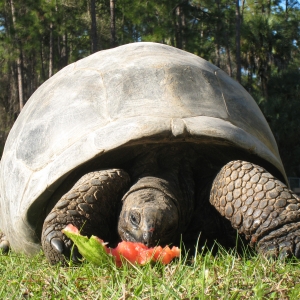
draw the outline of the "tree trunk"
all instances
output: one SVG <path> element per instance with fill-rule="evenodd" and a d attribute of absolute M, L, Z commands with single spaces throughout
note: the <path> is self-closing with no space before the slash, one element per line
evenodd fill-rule
<path fill-rule="evenodd" d="M 231 78 L 232 76 L 232 70 L 231 55 L 230 50 L 229 39 L 227 29 L 226 32 L 226 48 L 227 62 L 228 74 Z"/>
<path fill-rule="evenodd" d="M 53 74 L 53 25 L 51 22 L 50 26 L 50 30 L 49 43 L 49 75 L 48 73 L 49 77 L 50 78 Z"/>
<path fill-rule="evenodd" d="M 270 16 L 271 12 L 271 0 L 268 0 L 267 3 L 267 15 Z"/>
<path fill-rule="evenodd" d="M 28 85 L 26 98 L 28 99 L 33 93 L 35 90 L 37 86 L 36 79 L 36 72 L 37 68 L 36 63 L 36 52 L 34 49 L 32 53 L 30 56 L 30 61 L 28 61 L 28 66 L 29 66 L 27 74 L 28 81 L 27 84 Z"/>
<path fill-rule="evenodd" d="M 95 0 L 90 0 L 90 5 L 91 23 L 91 52 L 94 53 L 98 51 L 98 41 L 97 32 L 96 15 L 96 7 Z"/>
<path fill-rule="evenodd" d="M 175 34 L 176 46 L 177 48 L 182 49 L 182 22 L 181 11 L 181 7 L 178 5 L 175 10 L 175 18 L 176 30 Z"/>
<path fill-rule="evenodd" d="M 245 0 L 242 0 L 242 5 L 240 15 L 241 19 L 240 17 L 241 20 L 241 24 L 243 22 L 243 18 L 245 5 Z"/>
<path fill-rule="evenodd" d="M 262 66 L 259 70 L 260 77 L 261 81 L 261 84 L 263 95 L 264 96 L 266 101 L 268 100 L 268 89 L 267 85 L 268 79 L 266 76 L 266 74 L 267 70 L 265 70 L 265 66 Z"/>
<path fill-rule="evenodd" d="M 65 32 L 62 38 L 62 42 L 61 59 L 61 68 L 65 67 L 68 63 L 68 39 L 67 32 Z"/>
<path fill-rule="evenodd" d="M 116 0 L 110 0 L 110 22 L 111 38 L 110 42 L 111 46 L 111 48 L 114 48 L 116 45 L 116 36 L 115 19 L 115 4 Z"/>
<path fill-rule="evenodd" d="M 18 54 L 17 61 L 16 59 L 17 69 L 17 74 L 19 101 L 19 107 L 20 111 L 21 111 L 24 105 L 24 101 L 23 82 L 22 61 L 22 53 L 20 44 L 18 40 L 18 36 L 16 32 L 16 30 L 14 33 L 15 44 Z M 12 16 L 13 26 L 15 30 L 16 23 L 15 7 L 14 2 L 13 0 L 10 0 Z"/>
<path fill-rule="evenodd" d="M 241 24 L 240 13 L 239 0 L 236 0 L 236 66 L 237 70 L 236 75 L 236 79 L 240 84 L 241 82 L 241 62 L 240 43 L 240 38 Z"/>
<path fill-rule="evenodd" d="M 248 84 L 248 91 L 251 92 L 251 90 L 253 79 L 252 67 L 253 66 L 249 65 L 248 70 L 248 78 L 247 76 L 248 81 L 247 86 Z"/>
<path fill-rule="evenodd" d="M 186 19 L 184 11 L 184 9 L 181 9 L 181 34 L 182 38 L 181 36 L 182 42 L 182 49 L 186 49 L 188 40 L 187 42 L 186 26 Z"/>
<path fill-rule="evenodd" d="M 45 79 L 45 73 L 44 58 L 44 43 L 42 38 L 41 41 L 40 53 L 41 65 L 41 73 L 42 81 L 46 80 Z"/>
<path fill-rule="evenodd" d="M 221 61 L 220 56 L 220 47 L 218 41 L 216 41 L 215 48 L 215 60 L 214 64 L 218 67 L 220 68 L 220 59 Z"/>
<path fill-rule="evenodd" d="M 220 13 L 221 15 L 220 8 L 220 1 L 218 0 L 216 1 L 217 7 L 217 21 L 216 26 L 215 41 L 216 39 L 215 48 L 215 56 L 216 54 L 215 65 L 218 67 L 220 67 L 221 58 L 220 57 L 220 22 Z"/>
<path fill-rule="evenodd" d="M 225 45 L 227 61 L 227 70 L 229 76 L 232 77 L 232 64 L 231 60 L 230 43 L 230 28 L 231 22 L 230 24 L 230 20 L 231 19 L 225 21 L 225 23 L 226 25 L 224 35 L 225 33 Z M 225 4 L 228 5 L 228 3 Z"/>
<path fill-rule="evenodd" d="M 18 86 L 16 70 L 15 66 L 11 65 L 11 79 L 9 82 L 9 99 L 8 104 L 10 115 L 12 116 L 12 120 L 15 121 L 20 111 L 19 112 L 20 106 L 18 102 L 17 103 L 18 95 Z"/>

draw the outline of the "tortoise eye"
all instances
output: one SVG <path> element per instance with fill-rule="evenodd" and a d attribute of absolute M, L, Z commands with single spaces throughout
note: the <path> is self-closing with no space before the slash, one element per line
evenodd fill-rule
<path fill-rule="evenodd" d="M 132 212 L 130 215 L 130 221 L 133 225 L 138 226 L 140 222 L 140 214 L 137 212 Z"/>

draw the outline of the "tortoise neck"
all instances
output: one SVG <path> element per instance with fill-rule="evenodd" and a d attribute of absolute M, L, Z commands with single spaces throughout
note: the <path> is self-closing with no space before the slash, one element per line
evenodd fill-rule
<path fill-rule="evenodd" d="M 179 234 L 184 232 L 189 224 L 194 207 L 195 186 L 191 164 L 188 160 L 188 149 L 177 145 L 168 145 L 161 147 L 153 148 L 149 151 L 143 153 L 137 157 L 133 164 L 130 172 L 132 178 L 135 183 L 131 188 L 128 193 L 138 189 L 147 188 L 157 189 L 167 195 L 176 206 L 179 214 Z"/>

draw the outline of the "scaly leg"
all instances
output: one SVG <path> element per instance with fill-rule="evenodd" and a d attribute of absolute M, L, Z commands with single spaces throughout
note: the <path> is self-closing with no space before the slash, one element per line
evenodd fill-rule
<path fill-rule="evenodd" d="M 42 233 L 42 245 L 46 256 L 52 265 L 59 262 L 65 263 L 64 257 L 69 258 L 71 254 L 72 243 L 61 231 L 69 222 L 81 230 L 81 234 L 90 236 L 95 235 L 106 241 L 113 241 L 118 238 L 117 231 L 117 221 L 121 203 L 121 198 L 129 187 L 130 179 L 128 174 L 122 170 L 118 169 L 111 169 L 109 170 L 103 170 L 89 173 L 85 175 L 75 184 L 73 188 L 60 199 L 46 218 L 44 222 Z M 72 260 L 76 260 L 75 256 Z M 76 251 L 72 254 L 76 254 Z"/>
<path fill-rule="evenodd" d="M 232 161 L 223 167 L 214 181 L 210 195 L 210 203 L 219 211 L 221 215 L 227 218 L 238 232 L 250 240 L 250 244 L 256 246 L 257 251 L 270 257 L 289 257 L 293 255 L 300 259 L 300 200 L 298 196 L 288 189 L 288 187 L 274 177 L 264 169 L 254 164 L 242 161 Z"/>

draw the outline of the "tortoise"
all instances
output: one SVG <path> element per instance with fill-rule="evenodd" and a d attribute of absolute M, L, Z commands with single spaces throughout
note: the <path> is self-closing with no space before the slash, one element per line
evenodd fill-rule
<path fill-rule="evenodd" d="M 84 235 L 96 235 L 113 245 L 120 240 L 141 242 L 148 246 L 171 244 L 178 244 L 181 240 L 188 245 L 195 244 L 198 238 L 209 243 L 216 241 L 225 245 L 234 245 L 237 232 L 256 248 L 259 253 L 276 257 L 300 256 L 300 223 L 299 198 L 287 187 L 287 179 L 274 137 L 262 113 L 253 99 L 244 88 L 216 66 L 193 54 L 163 44 L 140 42 L 98 52 L 67 66 L 49 79 L 35 92 L 26 104 L 9 134 L 1 161 L 0 176 L 0 226 L 2 233 L 1 247 L 5 249 L 9 245 L 13 250 L 31 255 L 37 253 L 42 247 L 50 263 L 64 262 L 71 254 L 72 243 L 61 231 L 69 222 L 81 229 Z M 73 260 L 79 257 L 74 250 Z"/>

